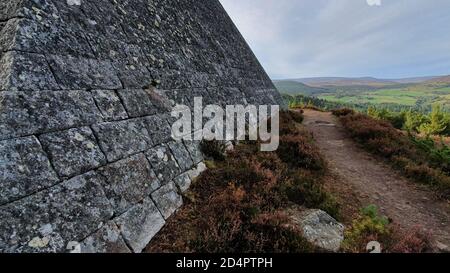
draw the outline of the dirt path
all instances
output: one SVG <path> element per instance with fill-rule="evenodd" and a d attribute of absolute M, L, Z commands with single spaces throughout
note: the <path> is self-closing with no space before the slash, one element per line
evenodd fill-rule
<path fill-rule="evenodd" d="M 332 171 L 338 178 L 336 183 L 343 183 L 343 187 L 350 188 L 356 195 L 363 205 L 374 204 L 378 206 L 383 214 L 388 216 L 396 223 L 405 228 L 421 227 L 429 231 L 437 242 L 436 245 L 442 250 L 450 251 L 450 206 L 448 202 L 437 200 L 431 192 L 407 180 L 383 162 L 363 150 L 348 136 L 335 117 L 328 113 L 306 110 L 304 124 L 313 134 L 322 153 L 327 160 Z"/>

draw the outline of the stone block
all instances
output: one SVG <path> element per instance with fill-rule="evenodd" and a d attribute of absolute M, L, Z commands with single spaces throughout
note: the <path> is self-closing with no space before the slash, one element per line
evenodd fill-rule
<path fill-rule="evenodd" d="M 119 90 L 118 93 L 121 98 L 128 113 L 130 117 L 139 117 L 152 115 L 156 114 L 158 109 L 153 105 L 151 95 L 148 90 L 138 89 L 126 89 L 122 90 Z"/>
<path fill-rule="evenodd" d="M 106 159 L 100 148 L 96 142 L 95 136 L 89 127 L 82 127 L 80 128 L 72 129 L 65 131 L 41 135 L 39 138 L 44 148 L 49 154 L 53 165 L 58 174 L 63 177 L 69 177 L 92 170 L 102 165 L 106 164 Z"/>
<path fill-rule="evenodd" d="M 68 89 L 88 90 L 97 89 L 119 89 L 123 87 L 110 61 L 104 60 L 99 60 L 87 58 L 78 58 L 70 56 L 49 55 L 48 59 L 51 68 L 55 75 L 57 81 L 62 89 Z"/>
<path fill-rule="evenodd" d="M 34 135 L 30 137 L 0 141 L 0 205 L 10 202 L 44 189 L 60 182 L 39 142 Z"/>
<path fill-rule="evenodd" d="M 0 90 L 19 91 L 53 90 L 57 90 L 60 89 L 52 73 L 44 56 L 39 54 L 12 51 L 10 52 L 6 52 L 2 57 L 0 61 Z"/>
<path fill-rule="evenodd" d="M 94 232 L 113 215 L 113 210 L 101 187 L 101 178 L 93 172 L 76 177 L 47 190 L 43 191 L 2 207 L 0 211 L 0 219 L 8 219 L 0 221 L 0 252 L 64 252 L 70 242 L 79 242 Z"/>
<path fill-rule="evenodd" d="M 36 19 L 16 18 L 9 20 L 5 28 L 3 38 L 0 38 L 0 46 L 3 51 L 9 51 L 13 50 L 21 52 L 34 52 L 44 54 L 51 54 L 68 56 L 68 55 L 93 59 L 94 55 L 90 46 L 83 33 L 80 33 L 81 27 L 76 23 L 70 26 L 51 16 L 44 16 L 38 15 Z"/>
<path fill-rule="evenodd" d="M 294 209 L 288 210 L 288 214 L 292 222 L 302 230 L 304 238 L 311 243 L 316 246 L 327 251 L 338 252 L 344 239 L 344 225 L 338 222 L 324 211 L 312 209 L 311 210 L 301 211 Z"/>
<path fill-rule="evenodd" d="M 174 181 L 177 185 L 182 193 L 186 192 L 189 188 L 192 182 L 190 177 L 188 173 L 183 173 L 183 174 L 175 178 L 174 177 Z"/>
<path fill-rule="evenodd" d="M 182 206 L 183 202 L 182 197 L 178 194 L 176 186 L 172 181 L 159 189 L 152 194 L 152 198 L 155 202 L 156 205 L 161 213 L 167 220 L 176 210 Z"/>
<path fill-rule="evenodd" d="M 90 93 L 85 91 L 60 91 L 56 92 L 50 91 L 30 92 L 0 92 L 0 139 L 5 139 L 15 137 L 61 130 L 77 127 L 90 125 L 103 120 L 98 110 Z"/>
<path fill-rule="evenodd" d="M 15 0 L 11 0 L 7 1 L 0 1 L 0 21 L 6 20 L 12 18 L 26 17 L 27 18 L 42 18 L 43 16 L 51 14 L 55 12 L 55 8 L 52 2 L 48 0 L 35 0 L 31 1 Z"/>
<path fill-rule="evenodd" d="M 148 196 L 155 190 L 160 187 L 160 183 L 146 158 L 142 153 L 106 166 L 99 169 L 99 173 L 103 175 L 106 179 L 106 183 L 104 185 L 105 193 L 113 206 L 116 214 L 121 214 L 137 203 L 140 202 Z"/>
<path fill-rule="evenodd" d="M 184 141 L 185 146 L 189 153 L 195 165 L 203 161 L 204 159 L 203 155 L 201 151 L 200 144 L 202 142 L 198 141 Z"/>
<path fill-rule="evenodd" d="M 115 65 L 118 71 L 118 75 L 122 83 L 124 88 L 143 88 L 150 85 L 153 80 L 151 75 L 148 69 L 144 66 L 140 64 L 126 64 L 120 63 Z"/>
<path fill-rule="evenodd" d="M 134 119 L 130 120 L 120 121 L 97 124 L 92 127 L 99 140 L 99 143 L 102 149 L 106 154 L 108 161 L 113 162 L 126 157 L 146 150 L 152 147 L 152 142 L 143 119 Z"/>
<path fill-rule="evenodd" d="M 142 251 L 156 234 L 165 224 L 165 220 L 151 199 L 147 198 L 142 203 L 138 204 L 119 217 L 115 219 L 115 221 L 128 245 L 131 247 L 134 252 L 138 253 Z"/>
<path fill-rule="evenodd" d="M 129 118 L 119 98 L 114 90 L 97 90 L 93 92 L 93 96 L 96 103 L 105 121 L 112 121 L 123 120 Z"/>
<path fill-rule="evenodd" d="M 147 127 L 152 139 L 153 143 L 156 145 L 167 143 L 173 140 L 172 137 L 172 132 L 171 127 L 168 121 L 168 116 L 165 114 L 157 114 L 157 115 L 146 117 L 145 120 Z"/>
<path fill-rule="evenodd" d="M 80 252 L 83 253 L 95 254 L 96 253 L 129 253 L 131 252 L 122 237 L 118 228 L 114 222 L 109 222 L 107 224 L 94 234 L 85 239 L 80 245 Z"/>
<path fill-rule="evenodd" d="M 192 181 L 193 181 L 200 176 L 203 172 L 207 170 L 207 165 L 206 167 L 205 163 L 201 162 L 196 166 L 187 172 L 187 173 Z"/>
<path fill-rule="evenodd" d="M 194 164 L 191 158 L 189 153 L 186 148 L 182 142 L 169 142 L 168 145 L 178 164 L 182 172 L 186 171 L 193 167 Z"/>
<path fill-rule="evenodd" d="M 176 176 L 181 173 L 179 166 L 167 145 L 162 145 L 151 149 L 145 153 L 157 176 L 159 180 L 164 183 L 168 183 L 170 181 Z"/>

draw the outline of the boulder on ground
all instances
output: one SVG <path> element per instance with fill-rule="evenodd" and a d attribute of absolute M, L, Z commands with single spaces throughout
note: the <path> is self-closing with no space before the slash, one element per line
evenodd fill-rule
<path fill-rule="evenodd" d="M 288 213 L 294 224 L 300 226 L 305 239 L 314 245 L 327 251 L 335 252 L 339 251 L 341 244 L 344 239 L 344 226 L 324 211 L 314 209 L 308 210 L 290 209 Z"/>

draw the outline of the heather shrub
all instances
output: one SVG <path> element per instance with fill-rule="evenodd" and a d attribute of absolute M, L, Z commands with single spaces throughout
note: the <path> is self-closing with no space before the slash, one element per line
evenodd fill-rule
<path fill-rule="evenodd" d="M 336 219 L 340 218 L 339 205 L 331 195 L 324 190 L 322 183 L 318 183 L 314 176 L 308 171 L 298 171 L 289 176 L 289 178 L 280 185 L 279 189 L 284 197 L 285 195 L 289 201 L 301 206 L 320 209 L 326 212 Z"/>
<path fill-rule="evenodd" d="M 343 250 L 350 252 L 365 252 L 368 243 L 375 240 L 381 244 L 383 252 L 398 253 L 421 253 L 429 251 L 432 247 L 431 238 L 429 234 L 418 228 L 416 228 L 409 230 L 401 230 L 398 226 L 391 223 L 386 217 L 379 214 L 377 207 L 373 205 L 369 205 L 361 210 L 360 216 L 354 220 L 350 228 L 347 229 L 345 233 L 345 239 L 343 243 Z"/>
<path fill-rule="evenodd" d="M 299 123 L 303 122 L 303 115 L 298 113 L 295 113 L 295 111 L 281 111 L 280 114 L 280 133 L 279 131 L 280 136 L 291 134 L 298 134 L 299 132 L 299 126 L 298 128 Z M 302 121 L 300 122 L 297 121 Z"/>
<path fill-rule="evenodd" d="M 392 245 L 388 248 L 389 252 L 394 253 L 420 253 L 431 252 L 432 248 L 432 242 L 431 235 L 425 232 L 421 229 L 417 227 L 407 231 L 403 231 L 399 229 L 394 227 L 393 230 L 394 235 L 392 241 Z"/>
<path fill-rule="evenodd" d="M 281 126 L 287 134 L 280 137 L 290 136 L 289 143 L 297 147 L 296 152 L 283 160 L 277 152 L 260 152 L 258 141 L 249 141 L 240 143 L 222 159 L 214 161 L 213 168 L 209 169 L 194 181 L 189 191 L 184 194 L 185 205 L 175 216 L 171 218 L 161 232 L 156 235 L 147 251 L 152 252 L 214 252 L 218 253 L 243 252 L 292 252 L 292 253 L 317 251 L 303 237 L 298 227 L 292 225 L 288 217 L 282 212 L 294 205 L 301 205 L 312 208 L 321 208 L 333 215 L 338 215 L 339 206 L 324 188 L 323 172 L 318 166 L 323 164 L 316 147 L 312 143 L 310 134 L 299 128 L 299 118 L 289 112 L 281 112 Z M 209 145 L 212 156 L 220 150 L 216 145 Z"/>
<path fill-rule="evenodd" d="M 341 108 L 343 109 L 338 109 L 332 110 L 332 114 L 338 117 L 346 116 L 347 115 L 356 113 L 354 111 L 354 110 L 347 108 Z"/>
<path fill-rule="evenodd" d="M 299 111 L 291 111 L 289 112 L 291 117 L 294 122 L 298 123 L 302 123 L 304 121 L 303 110 Z"/>
<path fill-rule="evenodd" d="M 348 115 L 341 117 L 341 121 L 343 125 L 347 128 L 354 137 L 360 140 L 365 141 L 376 138 L 381 137 L 388 137 L 394 139 L 401 134 L 395 130 L 390 123 L 384 121 L 376 120 L 364 115 L 360 114 L 355 114 L 353 115 Z"/>
<path fill-rule="evenodd" d="M 437 194 L 438 195 L 443 198 L 450 198 L 450 177 L 443 172 L 437 169 L 430 167 L 426 164 L 419 164 L 416 162 L 404 157 L 394 157 L 393 160 L 396 165 L 400 168 L 407 177 L 416 181 L 420 182 L 425 183 L 435 189 Z"/>
<path fill-rule="evenodd" d="M 408 177 L 415 181 L 432 186 L 443 197 L 450 197 L 450 177 L 448 176 L 450 163 L 450 148 L 442 143 L 441 146 L 436 145 L 435 141 L 429 138 L 425 139 L 418 138 L 411 135 L 407 135 L 396 129 L 388 121 L 379 120 L 360 114 L 351 114 L 340 118 L 342 124 L 357 141 L 363 144 L 364 148 L 374 153 L 387 159 Z"/>
<path fill-rule="evenodd" d="M 248 228 L 244 233 L 244 240 L 242 240 L 243 245 L 242 248 L 243 252 L 264 253 L 305 253 L 317 251 L 314 247 L 301 236 L 298 235 L 302 233 L 298 227 L 289 224 L 289 218 L 285 214 L 278 212 L 261 214 L 254 218 Z M 274 238 L 278 238 L 275 241 Z"/>
<path fill-rule="evenodd" d="M 280 137 L 280 144 L 277 153 L 280 159 L 284 162 L 293 167 L 299 168 L 303 168 L 315 170 L 322 170 L 325 165 L 324 161 L 321 156 L 317 149 L 313 144 L 312 140 L 309 136 L 299 135 L 286 135 Z"/>

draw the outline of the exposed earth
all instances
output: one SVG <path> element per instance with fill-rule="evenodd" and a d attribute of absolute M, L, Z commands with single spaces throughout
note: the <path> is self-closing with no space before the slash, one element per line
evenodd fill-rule
<path fill-rule="evenodd" d="M 329 183 L 339 183 L 339 185 L 330 185 L 335 189 L 340 189 L 341 193 L 345 191 L 349 194 L 348 203 L 355 198 L 364 206 L 371 204 L 377 205 L 381 212 L 402 228 L 421 228 L 430 233 L 434 240 L 437 248 L 442 251 L 450 251 L 450 203 L 440 200 L 429 190 L 403 177 L 382 160 L 368 153 L 358 144 L 354 142 L 339 123 L 338 119 L 328 112 L 321 112 L 310 110 L 305 110 L 305 125 L 313 134 L 317 145 L 328 162 L 330 171 L 337 177 Z"/>

